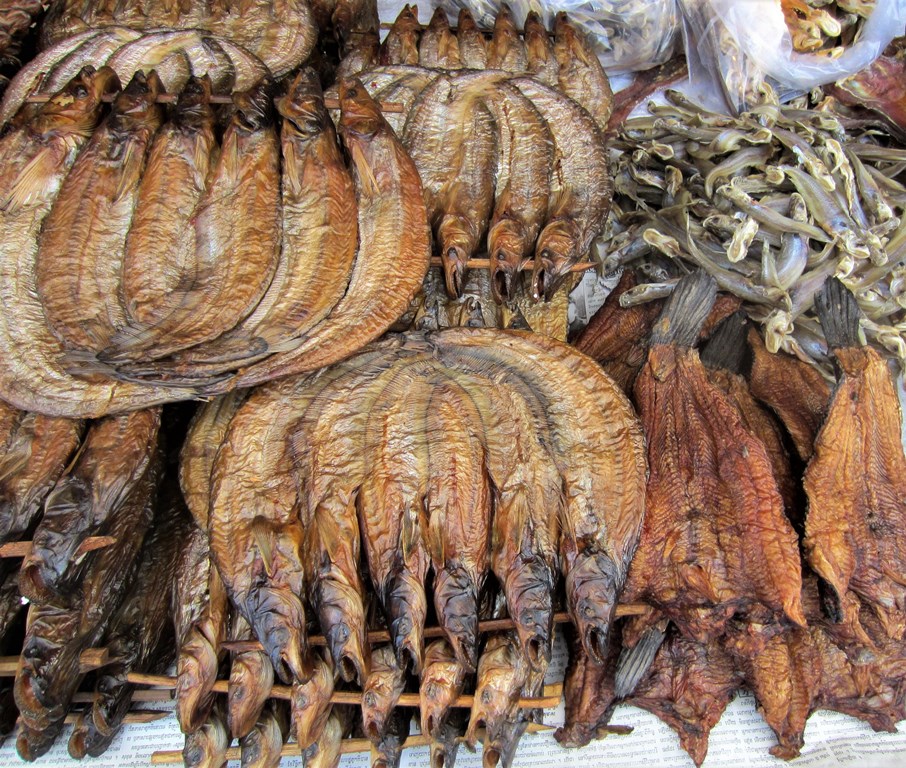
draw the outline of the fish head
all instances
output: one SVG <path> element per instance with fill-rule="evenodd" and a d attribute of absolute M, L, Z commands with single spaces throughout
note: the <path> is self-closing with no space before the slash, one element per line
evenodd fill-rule
<path fill-rule="evenodd" d="M 330 119 L 324 104 L 319 78 L 312 68 L 302 68 L 289 86 L 286 94 L 276 100 L 276 107 L 279 114 L 292 124 L 300 134 L 307 136 L 319 135 Z"/>
<path fill-rule="evenodd" d="M 470 746 L 474 746 L 477 742 L 478 730 L 485 728 L 487 732 L 496 731 L 505 719 L 513 701 L 518 695 L 518 687 L 514 690 L 512 675 L 507 673 L 482 675 L 483 670 L 479 669 L 478 689 L 475 695 L 470 720 L 465 736 L 466 743 Z M 500 669 L 494 672 L 501 673 Z"/>
<path fill-rule="evenodd" d="M 554 26 L 555 38 L 555 56 L 562 67 L 572 69 L 576 60 L 588 66 L 589 51 L 580 39 L 577 31 L 565 12 L 559 12 L 556 17 Z"/>
<path fill-rule="evenodd" d="M 454 660 L 440 664 L 435 664 L 425 668 L 420 688 L 421 708 L 420 706 L 422 732 L 437 738 L 447 718 L 448 713 L 453 703 L 456 699 L 461 689 L 461 668 Z"/>
<path fill-rule="evenodd" d="M 178 124 L 189 127 L 209 123 L 213 118 L 213 112 L 210 105 L 210 100 L 213 88 L 211 80 L 207 73 L 200 77 L 191 76 L 177 98 L 175 113 L 175 120 Z"/>
<path fill-rule="evenodd" d="M 368 93 L 363 84 L 356 78 L 346 78 L 339 84 L 339 97 L 341 113 L 340 126 L 345 136 L 352 136 L 367 138 L 375 135 L 385 126 L 385 121 L 378 105 Z"/>
<path fill-rule="evenodd" d="M 158 96 L 164 93 L 164 87 L 156 72 L 153 70 L 146 75 L 143 71 L 137 71 L 127 85 L 119 94 L 113 102 L 112 117 L 117 128 L 128 130 L 134 126 L 141 125 L 159 125 L 163 117 L 163 106 L 157 103 Z"/>
<path fill-rule="evenodd" d="M 447 290 L 451 298 L 459 298 L 462 294 L 466 266 L 474 251 L 476 238 L 473 223 L 461 216 L 444 216 L 438 228 L 438 237 L 441 247 L 441 252 L 444 256 L 443 266 Z"/>
<path fill-rule="evenodd" d="M 473 15 L 467 8 L 462 8 L 459 12 L 457 23 L 457 31 L 461 32 L 465 31 L 470 32 L 477 31 L 478 27 Z"/>
<path fill-rule="evenodd" d="M 542 22 L 540 16 L 536 11 L 532 10 L 527 14 L 524 26 L 524 38 L 526 47 L 533 56 L 546 57 L 549 44 L 549 38 L 547 29 Z"/>
<path fill-rule="evenodd" d="M 598 664 L 604 664 L 607 659 L 609 632 L 615 608 L 618 589 L 623 583 L 617 566 L 612 559 L 602 553 L 580 554 L 565 580 L 568 608 L 586 653 Z"/>
<path fill-rule="evenodd" d="M 438 6 L 434 11 L 429 22 L 428 29 L 439 33 L 449 29 L 449 24 L 446 13 L 443 8 Z"/>
<path fill-rule="evenodd" d="M 324 727 L 331 712 L 331 698 L 334 688 L 333 666 L 321 659 L 317 659 L 311 680 L 305 683 L 295 685 L 292 689 L 292 704 L 293 730 L 301 750 L 305 750 L 314 743 Z"/>
<path fill-rule="evenodd" d="M 494 224 L 488 234 L 488 251 L 491 263 L 492 293 L 498 304 L 512 300 L 515 292 L 515 279 L 524 257 L 526 239 L 522 224 L 512 219 L 505 218 Z"/>
<path fill-rule="evenodd" d="M 557 290 L 569 276 L 572 264 L 576 262 L 577 238 L 574 222 L 562 218 L 550 223 L 542 232 L 536 245 L 535 262 L 531 282 L 531 290 L 533 298 L 549 301 Z"/>
<path fill-rule="evenodd" d="M 233 99 L 234 112 L 231 121 L 236 126 L 248 132 L 259 131 L 273 123 L 273 101 L 272 97 L 274 85 L 272 78 L 268 76 L 261 79 L 249 89 L 234 94 Z"/>
<path fill-rule="evenodd" d="M 71 130 L 82 133 L 90 132 L 93 127 L 105 96 L 111 95 L 120 90 L 121 86 L 118 76 L 112 68 L 104 66 L 97 70 L 91 66 L 86 66 L 59 92 L 52 97 L 42 108 L 38 121 L 40 132 L 55 130 Z"/>

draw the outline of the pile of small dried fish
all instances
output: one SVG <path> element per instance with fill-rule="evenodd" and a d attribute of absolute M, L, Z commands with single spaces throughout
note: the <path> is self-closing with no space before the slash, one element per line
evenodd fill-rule
<path fill-rule="evenodd" d="M 874 11 L 876 0 L 781 0 L 780 4 L 791 36 L 793 48 L 796 52 L 811 53 L 821 52 L 829 58 L 837 58 L 842 55 L 846 46 L 850 46 L 857 40 L 867 20 Z"/>
<path fill-rule="evenodd" d="M 257 389 L 244 400 L 214 401 L 199 412 L 183 456 L 183 485 L 193 505 L 202 504 L 210 487 L 207 520 L 212 557 L 232 602 L 269 657 L 278 678 L 293 685 L 293 726 L 303 749 L 316 740 L 325 721 L 335 678 L 362 684 L 365 734 L 380 746 L 394 733 L 392 715 L 407 672 L 422 676 L 422 692 L 439 709 L 421 712 L 430 734 L 439 741 L 445 731 L 446 709 L 477 669 L 477 694 L 466 739 L 473 744 L 483 724 L 490 753 L 512 750 L 527 721 L 516 704 L 521 695 L 536 696 L 550 657 L 559 583 L 580 641 L 590 658 L 603 661 L 614 611 L 641 528 L 644 504 L 645 461 L 641 430 L 626 398 L 593 362 L 561 343 L 523 333 L 464 329 L 390 337 L 340 364 L 306 377 L 285 378 Z M 205 699 L 217 666 L 217 641 L 200 639 L 193 649 L 184 644 L 179 668 L 186 679 L 185 701 Z M 479 644 L 478 620 L 496 617 L 503 606 L 517 627 Z M 384 620 L 391 644 L 372 651 L 365 640 L 369 613 Z M 317 617 L 328 646 L 323 657 L 307 646 L 307 616 Z M 431 599 L 446 642 L 425 646 L 424 631 Z"/>
<path fill-rule="evenodd" d="M 648 258 L 652 283 L 637 287 L 621 300 L 626 304 L 668 294 L 678 274 L 699 266 L 713 275 L 721 288 L 741 298 L 750 317 L 760 322 L 768 349 L 787 351 L 830 372 L 827 344 L 814 312 L 814 297 L 828 276 L 838 276 L 855 294 L 864 315 L 861 324 L 867 338 L 876 347 L 906 362 L 906 189 L 902 177 L 906 152 L 892 145 L 884 131 L 862 127 L 830 112 L 793 105 L 759 107 L 736 118 L 710 113 L 668 89 L 666 106 L 650 105 L 651 116 L 628 119 L 614 148 L 620 151 L 615 178 L 615 234 L 599 245 L 605 271 Z"/>
<path fill-rule="evenodd" d="M 121 0 L 115 3 L 86 3 L 81 0 L 53 0 L 41 28 L 42 42 L 46 48 L 86 33 L 117 26 L 127 27 L 135 31 L 203 30 L 242 46 L 262 61 L 275 76 L 281 76 L 295 69 L 306 61 L 315 43 L 318 32 L 312 11 L 307 0 L 275 0 L 237 5 L 229 0 L 193 0 L 176 3 L 165 0 Z M 89 59 L 81 64 L 97 63 Z"/>
<path fill-rule="evenodd" d="M 355 79 L 341 83 L 339 132 L 352 165 L 349 169 L 313 71 L 303 69 L 276 101 L 280 122 L 274 123 L 270 80 L 234 94 L 222 138 L 218 141 L 208 78 L 190 78 L 169 115 L 158 99 L 163 89 L 157 75 L 137 73 L 123 91 L 113 70 L 86 68 L 44 107 L 23 106 L 16 126 L 0 140 L 0 214 L 5 232 L 1 248 L 0 394 L 7 401 L 37 412 L 74 417 L 91 417 L 248 386 L 279 376 L 317 369 L 345 357 L 382 334 L 404 312 L 428 270 L 429 236 L 421 184 L 414 164 L 363 87 Z M 103 116 L 103 96 L 116 94 L 109 112 Z"/>
<path fill-rule="evenodd" d="M 800 753 L 807 716 L 819 709 L 837 710 L 864 719 L 877 730 L 891 730 L 906 714 L 903 698 L 906 603 L 902 576 L 905 551 L 893 532 L 902 528 L 906 496 L 906 463 L 901 434 L 902 417 L 891 374 L 882 355 L 859 342 L 860 311 L 853 295 L 837 279 L 829 278 L 815 295 L 818 320 L 842 373 L 834 394 L 814 368 L 782 352 L 770 353 L 727 298 L 714 306 L 715 281 L 698 271 L 682 279 L 666 304 L 621 307 L 620 297 L 632 294 L 628 272 L 578 343 L 632 392 L 645 429 L 650 470 L 642 539 L 629 571 L 623 599 L 650 605 L 647 613 L 627 619 L 616 627 L 607 664 L 597 666 L 576 646 L 566 684 L 567 719 L 557 738 L 569 747 L 587 743 L 621 700 L 650 710 L 678 731 L 682 745 L 698 765 L 706 758 L 708 734 L 739 687 L 749 688 L 778 741 L 771 753 L 789 760 Z M 707 338 L 699 353 L 694 347 L 701 334 Z"/>
<path fill-rule="evenodd" d="M 602 134 L 610 114 L 612 96 L 607 76 L 586 42 L 563 14 L 557 16 L 553 41 L 535 13 L 527 16 L 523 40 L 506 5 L 500 10 L 490 40 L 477 28 L 468 11 L 461 11 L 456 35 L 451 30 L 445 12 L 439 8 L 423 31 L 411 6 L 405 6 L 379 49 L 353 51 L 339 67 L 344 71 L 356 71 L 374 98 L 403 105 L 403 114 L 387 116 L 415 162 L 422 180 L 436 251 L 443 261 L 448 295 L 461 297 L 467 262 L 480 252 L 488 252 L 494 297 L 501 302 L 514 298 L 517 275 L 534 259 L 529 293 L 536 299 L 549 298 L 569 276 L 571 267 L 587 259 L 591 242 L 601 233 L 609 208 L 611 188 Z"/>

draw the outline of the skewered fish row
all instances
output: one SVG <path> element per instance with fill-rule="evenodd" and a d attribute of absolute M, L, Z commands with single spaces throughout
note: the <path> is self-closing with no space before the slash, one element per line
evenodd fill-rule
<path fill-rule="evenodd" d="M 515 296 L 517 275 L 531 259 L 534 263 L 528 291 L 535 299 L 549 299 L 570 275 L 570 267 L 586 259 L 593 239 L 602 232 L 612 194 L 602 133 L 608 121 L 612 96 L 606 74 L 584 41 L 562 13 L 557 19 L 554 44 L 535 15 L 527 19 L 525 44 L 506 5 L 500 12 L 489 44 L 464 10 L 459 19 L 460 42 L 450 31 L 444 12 L 439 8 L 423 33 L 411 6 L 405 7 L 389 32 L 376 59 L 381 66 L 362 69 L 359 77 L 375 98 L 402 104 L 403 112 L 392 121 L 420 172 L 436 250 L 443 262 L 448 295 L 461 297 L 467 262 L 481 250 L 489 253 L 492 291 L 498 303 Z M 355 64 L 340 65 L 348 71 L 365 65 L 363 59 L 355 54 Z M 473 49 L 477 47 L 487 55 L 475 58 Z"/>
<path fill-rule="evenodd" d="M 120 26 L 142 32 L 156 30 L 202 30 L 240 45 L 261 60 L 275 76 L 279 77 L 295 69 L 306 61 L 314 46 L 318 31 L 312 11 L 307 0 L 280 0 L 247 4 L 240 8 L 229 2 L 150 3 L 133 0 L 111 4 L 74 2 L 70 0 L 55 0 L 51 4 L 41 29 L 42 42 L 46 48 L 85 32 Z"/>
<path fill-rule="evenodd" d="M 163 88 L 156 74 L 137 73 L 122 91 L 111 68 L 86 69 L 43 107 L 22 106 L 24 122 L 2 138 L 5 231 L 3 268 L 11 279 L 5 284 L 3 348 L 8 351 L 0 389 L 7 400 L 43 413 L 96 416 L 215 393 L 329 365 L 379 336 L 405 311 L 428 267 L 428 231 L 418 172 L 372 100 L 356 80 L 342 83 L 340 133 L 352 167 L 348 170 L 316 78 L 305 69 L 277 101 L 284 130 L 276 132 L 269 79 L 235 95 L 222 140 L 215 140 L 207 77 L 190 79 L 168 118 L 157 98 Z M 116 93 L 110 112 L 101 119 L 104 95 Z M 184 205 L 173 208 L 173 182 Z"/>
<path fill-rule="evenodd" d="M 749 316 L 760 324 L 768 350 L 790 352 L 830 376 L 830 353 L 815 311 L 815 297 L 827 277 L 837 276 L 855 295 L 863 314 L 862 327 L 874 348 L 906 361 L 904 338 L 904 187 L 901 179 L 902 155 L 885 130 L 836 115 L 825 105 L 811 110 L 802 104 L 760 106 L 735 118 L 709 112 L 675 91 L 666 90 L 668 105 L 649 105 L 650 116 L 627 119 L 613 147 L 621 152 L 615 172 L 615 226 L 609 239 L 600 243 L 604 271 L 650 259 L 656 276 L 621 300 L 624 306 L 668 293 L 678 277 L 690 269 L 705 268 L 725 291 L 740 297 Z"/>

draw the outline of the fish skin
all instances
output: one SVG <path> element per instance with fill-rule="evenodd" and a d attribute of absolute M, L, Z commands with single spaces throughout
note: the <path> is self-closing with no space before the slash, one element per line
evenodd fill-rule
<path fill-rule="evenodd" d="M 270 706 L 266 707 L 252 730 L 240 742 L 242 768 L 279 768 L 282 756 L 282 749 L 289 732 L 289 727 L 287 707 L 281 702 L 272 700 Z"/>
<path fill-rule="evenodd" d="M 550 299 L 569 274 L 569 267 L 588 257 L 592 241 L 601 233 L 610 210 L 613 188 L 604 140 L 595 122 L 569 99 L 529 78 L 519 78 L 511 81 L 533 104 L 547 124 L 554 142 L 554 160 L 551 175 L 550 198 L 547 222 L 539 235 L 535 249 L 535 264 L 532 276 L 532 295 L 536 298 Z"/>
<path fill-rule="evenodd" d="M 20 588 L 24 596 L 41 604 L 63 601 L 77 586 L 85 571 L 98 556 L 96 552 L 80 558 L 76 554 L 81 543 L 90 536 L 107 534 L 118 518 L 124 505 L 158 459 L 158 440 L 161 416 L 160 408 L 152 408 L 94 422 L 87 434 L 76 461 L 48 495 L 42 519 L 32 537 L 32 548 L 21 564 Z"/>
<path fill-rule="evenodd" d="M 528 666 L 514 634 L 508 633 L 495 633 L 488 638 L 479 661 L 474 701 L 468 727 L 465 734 L 465 743 L 473 749 L 478 741 L 478 729 L 484 726 L 486 731 L 485 743 L 495 740 L 506 723 L 515 717 L 522 688 L 528 677 Z"/>
<path fill-rule="evenodd" d="M 381 45 L 378 62 L 382 65 L 419 65 L 419 40 L 421 27 L 417 17 L 417 6 L 407 4 L 401 10 Z"/>
<path fill-rule="evenodd" d="M 176 368 L 188 371 L 200 366 L 208 374 L 228 371 L 239 365 L 268 354 L 271 348 L 304 336 L 326 317 L 345 292 L 354 261 L 358 242 L 355 191 L 339 146 L 333 124 L 324 106 L 319 83 L 314 70 L 304 69 L 297 75 L 287 94 L 276 101 L 277 109 L 282 116 L 282 236 L 280 260 L 272 282 L 254 311 L 226 335 L 178 355 Z"/>
<path fill-rule="evenodd" d="M 103 348 L 111 337 L 125 322 L 125 314 L 119 301 L 120 275 L 126 238 L 135 210 L 139 181 L 144 171 L 146 155 L 154 134 L 162 121 L 163 109 L 155 100 L 163 90 L 160 81 L 153 71 L 147 78 L 139 72 L 116 99 L 109 116 L 94 134 L 73 165 L 43 226 L 36 260 L 37 286 L 48 324 L 56 336 L 70 349 L 96 351 Z"/>
<path fill-rule="evenodd" d="M 442 73 L 437 70 L 432 70 L 419 67 L 400 67 L 386 67 L 367 72 L 366 86 L 374 99 L 382 103 L 398 103 L 402 111 L 398 113 L 385 113 L 385 118 L 398 137 L 403 137 L 408 116 L 424 90 L 430 86 Z M 378 89 L 373 88 L 373 83 L 378 79 L 380 70 L 404 70 L 408 70 L 398 75 Z"/>
<path fill-rule="evenodd" d="M 281 208 L 279 186 L 280 155 L 277 137 L 270 115 L 270 82 L 264 81 L 249 91 L 232 95 L 236 109 L 222 139 L 221 151 L 211 178 L 198 202 L 190 221 L 194 226 L 194 246 L 186 250 L 191 262 L 184 267 L 185 280 L 166 297 L 166 308 L 155 312 L 155 320 L 145 327 L 123 327 L 101 354 L 103 359 L 114 363 L 123 371 L 123 363 L 152 360 L 212 339 L 231 329 L 252 312 L 270 284 L 277 266 L 280 250 Z"/>
<path fill-rule="evenodd" d="M 218 389 L 250 386 L 275 377 L 317 369 L 342 359 L 378 336 L 405 311 L 427 272 L 430 254 L 430 236 L 418 171 L 359 80 L 350 80 L 340 84 L 341 115 L 340 134 L 353 162 L 352 174 L 356 185 L 359 216 L 359 251 L 346 294 L 324 321 L 295 348 L 242 370 L 230 382 L 203 387 L 204 392 L 212 394 Z"/>
<path fill-rule="evenodd" d="M 210 79 L 191 80 L 179 95 L 173 117 L 162 125 L 152 141 L 145 170 L 140 181 L 135 214 L 126 240 L 121 291 L 129 325 L 149 325 L 162 315 L 161 297 L 178 290 L 191 264 L 194 239 L 190 221 L 208 184 L 217 149 L 214 127 L 214 114 L 208 101 L 212 91 Z"/>
<path fill-rule="evenodd" d="M 566 14 L 562 12 L 557 14 L 555 22 L 555 33 L 554 52 L 559 65 L 559 86 L 561 91 L 588 111 L 603 133 L 607 131 L 607 124 L 612 110 L 613 94 L 608 77 L 599 61 L 580 31 L 570 23 Z"/>
<path fill-rule="evenodd" d="M 314 673 L 309 681 L 293 685 L 291 697 L 291 730 L 303 752 L 316 743 L 320 738 L 330 716 L 332 705 L 330 700 L 334 691 L 334 669 L 328 653 L 326 658 L 316 655 L 313 661 Z"/>
<path fill-rule="evenodd" d="M 409 113 L 403 133 L 403 143 L 418 169 L 424 192 L 427 213 L 443 260 L 448 294 L 455 298 L 461 295 L 466 263 L 474 253 L 487 228 L 494 197 L 493 167 L 496 143 L 490 114 L 480 101 L 480 91 L 473 86 L 504 81 L 502 75 L 490 81 L 484 74 L 464 73 L 456 75 L 442 75 L 424 89 Z"/>
<path fill-rule="evenodd" d="M 472 14 L 467 8 L 462 8 L 459 12 L 457 24 L 457 38 L 459 46 L 459 55 L 463 68 L 483 70 L 488 68 L 488 42 L 484 35 L 478 27 Z"/>
<path fill-rule="evenodd" d="M 39 87 L 40 92 L 54 93 L 62 88 L 88 63 L 97 68 L 104 66 L 112 55 L 122 46 L 139 38 L 141 33 L 124 27 L 110 27 L 102 30 L 94 37 L 81 43 L 77 48 L 53 65 L 41 81 Z"/>
<path fill-rule="evenodd" d="M 419 690 L 419 704 L 421 732 L 431 738 L 433 745 L 446 740 L 446 727 L 452 705 L 461 695 L 469 670 L 457 659 L 452 646 L 445 640 L 439 639 L 426 646 L 423 669 Z"/>
<path fill-rule="evenodd" d="M 557 88 L 559 83 L 559 69 L 560 65 L 555 56 L 552 42 L 547 30 L 537 12 L 529 10 L 524 25 L 524 34 L 527 59 L 527 66 L 526 71 L 537 81 L 552 88 Z"/>
<path fill-rule="evenodd" d="M 392 645 L 382 645 L 372 651 L 371 670 L 363 688 L 362 699 L 362 717 L 365 736 L 375 745 L 379 745 L 386 733 L 389 720 L 403 691 L 405 683 L 405 670 L 400 668 L 397 662 L 397 655 Z"/>
<path fill-rule="evenodd" d="M 267 701 L 270 696 L 274 678 L 274 670 L 269 658 L 264 652 L 256 650 L 236 652 L 231 659 L 227 697 L 227 720 L 230 734 L 234 738 L 243 739 L 253 730 L 260 719 Z M 252 640 L 252 629 L 241 615 L 233 614 L 232 621 L 231 639 L 245 641 Z"/>
<path fill-rule="evenodd" d="M 489 553 L 492 500 L 487 467 L 487 448 L 481 435 L 476 431 L 483 422 L 477 405 L 460 383 L 450 382 L 436 386 L 430 396 L 427 415 L 427 436 L 429 477 L 425 500 L 428 523 L 423 535 L 434 572 L 434 605 L 439 624 L 445 629 L 457 666 L 470 672 L 476 668 L 478 651 L 478 602 L 489 567 Z M 448 646 L 446 641 L 434 649 L 438 652 Z M 425 684 L 426 670 L 421 678 Z"/>
<path fill-rule="evenodd" d="M 516 24 L 511 10 L 508 5 L 502 3 L 495 19 L 492 38 L 488 47 L 488 55 L 487 68 L 503 70 L 514 73 L 526 73 L 528 66 L 526 48 Z"/>
<path fill-rule="evenodd" d="M 84 431 L 84 423 L 80 420 L 61 419 L 32 413 L 24 415 L 17 427 L 10 443 L 6 446 L 0 468 L 0 543 L 20 539 L 33 525 L 42 511 L 45 499 L 62 474 L 71 458 L 78 448 Z"/>

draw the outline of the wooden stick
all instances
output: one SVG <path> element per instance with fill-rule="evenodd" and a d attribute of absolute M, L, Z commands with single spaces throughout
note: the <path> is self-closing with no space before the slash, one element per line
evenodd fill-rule
<path fill-rule="evenodd" d="M 486 269 L 490 267 L 490 260 L 485 258 L 472 258 L 467 261 L 465 266 L 470 269 Z M 598 263 L 592 262 L 581 262 L 571 266 L 569 272 L 583 272 L 596 267 Z M 534 267 L 534 260 L 530 260 L 522 263 L 522 271 L 531 271 Z M 430 264 L 433 267 L 439 267 L 443 265 L 443 260 L 439 257 L 432 257 Z"/>
<path fill-rule="evenodd" d="M 165 718 L 172 714 L 170 710 L 141 710 L 127 713 L 122 721 L 125 724 L 144 724 L 154 722 Z M 71 713 L 66 716 L 65 721 L 66 724 L 73 724 L 77 723 L 80 715 L 77 713 Z"/>
<path fill-rule="evenodd" d="M 515 625 L 511 619 L 496 619 L 479 622 L 479 632 L 483 633 L 493 631 L 513 629 Z M 257 641 L 225 641 L 221 647 L 233 652 L 241 652 L 263 650 L 261 644 Z M 643 614 L 648 610 L 647 606 L 640 604 L 625 604 L 617 606 L 615 614 L 618 617 Z M 391 641 L 388 631 L 380 630 L 367 632 L 368 643 L 373 644 Z M 445 637 L 444 630 L 440 627 L 429 627 L 424 630 L 425 639 L 441 638 Z M 554 615 L 554 624 L 561 624 L 568 623 L 572 620 L 567 612 L 559 612 Z M 313 636 L 308 638 L 308 645 L 313 646 L 326 646 L 326 639 L 322 636 Z"/>
<path fill-rule="evenodd" d="M 368 739 L 344 739 L 341 745 L 341 754 L 347 754 L 369 752 L 373 745 Z M 182 751 L 157 751 L 152 754 L 150 759 L 151 765 L 163 765 L 183 762 Z M 403 745 L 403 749 L 421 747 L 430 745 L 431 741 L 429 737 L 422 735 L 410 735 Z M 285 744 L 281 751 L 281 756 L 298 756 L 300 752 L 297 742 Z M 534 723 L 528 723 L 527 733 L 540 733 L 554 730 L 552 726 Z M 238 761 L 241 757 L 241 751 L 239 747 L 232 747 L 227 750 L 226 759 L 232 761 Z M 484 739 L 485 733 L 483 729 L 478 731 L 479 738 Z M 611 726 L 607 728 L 620 729 L 626 728 L 621 726 Z M 625 732 L 625 730 L 615 731 L 611 732 Z"/>
<path fill-rule="evenodd" d="M 389 21 L 380 22 L 380 29 L 391 29 L 395 22 Z M 479 31 L 485 36 L 489 38 L 493 37 L 493 30 L 479 28 Z M 429 26 L 428 24 L 423 24 L 419 21 L 419 29 L 422 31 L 426 30 Z M 458 31 L 458 25 L 450 25 L 450 31 L 456 34 Z M 555 37 L 555 33 L 550 30 L 546 30 L 549 37 Z M 518 34 L 524 35 L 526 30 L 522 29 L 523 30 L 516 30 Z"/>
<path fill-rule="evenodd" d="M 397 102 L 379 102 L 380 109 L 384 112 L 391 113 L 404 113 L 404 104 Z M 33 94 L 25 98 L 25 103 L 46 103 L 52 98 L 52 94 Z M 212 95 L 207 102 L 214 104 L 232 104 L 232 97 L 228 95 Z M 178 94 L 158 94 L 157 103 L 169 104 L 177 102 Z M 329 97 L 324 99 L 324 106 L 329 109 L 340 109 L 339 99 Z M 110 103 L 114 101 L 117 94 L 105 94 L 101 100 L 105 102 Z"/>
<path fill-rule="evenodd" d="M 6 543 L 0 547 L 0 558 L 19 558 L 26 557 L 31 550 L 32 545 L 32 541 L 19 541 Z M 106 547 L 115 543 L 116 539 L 110 536 L 93 536 L 85 539 L 76 551 L 75 556 L 79 556 L 88 552 Z"/>

